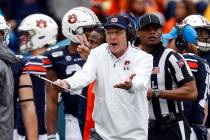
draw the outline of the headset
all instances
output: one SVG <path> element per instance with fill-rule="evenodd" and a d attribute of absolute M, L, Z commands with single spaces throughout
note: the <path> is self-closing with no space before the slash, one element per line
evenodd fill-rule
<path fill-rule="evenodd" d="M 185 39 L 184 40 L 183 32 L 183 28 L 184 30 L 185 26 L 176 25 L 175 27 L 177 30 L 177 37 L 175 41 L 175 44 L 178 50 L 181 52 L 187 48 L 187 43 Z"/>
<path fill-rule="evenodd" d="M 131 43 L 132 44 L 133 44 L 136 38 L 136 32 L 130 19 L 126 16 L 120 16 L 123 17 L 125 20 L 127 25 L 126 34 L 127 41 Z M 107 17 L 106 20 L 107 22 Z"/>
<path fill-rule="evenodd" d="M 126 35 L 127 39 L 132 45 L 136 39 L 136 31 L 131 21 L 127 16 L 122 16 L 126 19 L 127 23 L 128 27 L 127 26 Z"/>

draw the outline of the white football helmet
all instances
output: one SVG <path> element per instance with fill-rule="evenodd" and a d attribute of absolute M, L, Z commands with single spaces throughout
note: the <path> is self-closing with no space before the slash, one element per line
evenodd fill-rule
<path fill-rule="evenodd" d="M 206 51 L 204 52 L 210 51 L 210 38 L 209 40 L 210 34 L 210 23 L 207 18 L 204 17 L 200 15 L 189 15 L 191 16 L 187 16 L 183 21 L 183 23 L 188 24 L 195 28 L 198 34 L 198 49 L 201 51 Z M 204 32 L 206 32 L 206 35 L 203 34 L 203 29 L 204 30 L 205 30 Z"/>
<path fill-rule="evenodd" d="M 0 17 L 0 30 L 4 32 L 3 39 L 2 37 L 2 42 L 1 42 L 3 46 L 7 46 L 9 43 L 9 35 L 10 27 L 7 23 L 5 19 L 1 14 Z"/>
<path fill-rule="evenodd" d="M 32 14 L 23 19 L 18 28 L 18 31 L 21 32 L 28 32 L 30 35 L 30 40 L 26 41 L 28 42 L 26 43 L 21 44 L 20 49 L 20 51 L 31 50 L 33 50 L 44 47 L 46 45 L 52 45 L 56 43 L 57 39 L 58 30 L 58 26 L 56 22 L 50 17 L 46 15 L 42 14 Z"/>
<path fill-rule="evenodd" d="M 64 16 L 62 20 L 62 31 L 64 36 L 69 39 L 73 42 L 75 43 L 79 43 L 79 41 L 76 36 L 78 34 L 83 34 L 84 30 L 84 27 L 88 28 L 89 27 L 96 27 L 100 25 L 102 25 L 101 24 L 98 18 L 93 11 L 88 8 L 84 7 L 77 7 L 68 11 Z"/>

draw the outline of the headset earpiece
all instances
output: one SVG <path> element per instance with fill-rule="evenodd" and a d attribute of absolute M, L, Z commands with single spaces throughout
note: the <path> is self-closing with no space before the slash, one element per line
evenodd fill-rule
<path fill-rule="evenodd" d="M 127 22 L 128 26 L 127 30 L 126 31 L 127 39 L 131 44 L 135 41 L 136 37 L 136 32 L 129 18 L 125 16 L 124 16 Z"/>
<path fill-rule="evenodd" d="M 184 38 L 183 34 L 183 30 L 185 26 L 181 26 L 177 25 L 175 26 L 177 30 L 177 37 L 175 41 L 175 44 L 178 50 L 181 52 L 187 48 L 187 43 L 185 39 Z"/>

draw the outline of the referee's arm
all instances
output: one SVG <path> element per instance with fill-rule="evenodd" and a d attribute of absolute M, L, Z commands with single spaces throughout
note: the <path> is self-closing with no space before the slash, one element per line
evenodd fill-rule
<path fill-rule="evenodd" d="M 187 63 L 183 57 L 183 56 L 177 53 L 173 53 L 169 58 L 166 64 L 170 70 L 171 77 L 173 78 L 175 83 L 176 83 L 177 87 L 176 89 L 168 90 L 160 90 L 160 94 L 159 97 L 164 99 L 175 100 L 196 100 L 198 94 L 197 91 L 196 82 L 194 77 Z"/>
<path fill-rule="evenodd" d="M 171 77 L 176 84 L 177 88 L 168 90 L 162 89 L 159 90 L 159 98 L 167 99 L 172 100 L 196 100 L 198 93 L 197 94 L 197 89 L 195 79 L 188 65 L 184 59 L 181 55 L 177 53 L 173 53 L 169 58 L 165 64 L 167 65 L 167 69 L 169 69 L 169 72 Z M 151 90 L 149 90 L 148 93 L 149 98 L 154 97 L 154 92 Z"/>
<path fill-rule="evenodd" d="M 194 78 L 192 81 L 186 83 L 182 86 L 176 89 L 170 90 L 160 90 L 160 94 L 159 97 L 164 99 L 175 100 L 196 100 L 197 96 L 197 90 L 195 80 Z"/>

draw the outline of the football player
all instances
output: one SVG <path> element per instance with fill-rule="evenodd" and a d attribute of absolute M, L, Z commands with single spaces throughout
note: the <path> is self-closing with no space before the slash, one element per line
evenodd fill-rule
<path fill-rule="evenodd" d="M 99 21 L 97 16 L 89 9 L 85 7 L 77 7 L 68 11 L 64 16 L 62 20 L 62 31 L 64 36 L 71 41 L 70 45 L 62 47 L 55 46 L 49 49 L 45 54 L 48 58 L 51 63 L 51 67 L 47 70 L 47 78 L 53 81 L 59 78 L 61 79 L 66 78 L 73 75 L 76 71 L 80 70 L 85 62 L 82 58 L 79 53 L 78 45 L 80 44 L 78 37 L 78 35 L 82 35 L 84 34 L 88 37 L 93 30 L 100 25 L 100 21 Z M 71 95 L 67 93 L 62 93 L 62 98 L 64 102 L 65 124 L 65 140 L 82 140 L 82 133 L 84 125 L 85 117 L 85 111 L 78 112 L 80 97 L 76 95 Z M 47 101 L 46 120 L 48 139 L 53 138 L 51 139 L 56 139 L 56 129 L 57 113 L 58 89 L 57 89 L 49 84 L 47 84 Z M 87 88 L 76 92 L 82 92 L 84 95 L 87 91 Z M 81 103 L 84 104 L 86 103 Z"/>
<path fill-rule="evenodd" d="M 45 82 L 37 76 L 46 76 L 47 67 L 49 66 L 49 62 L 47 61 L 46 57 L 41 54 L 47 49 L 49 45 L 51 45 L 55 44 L 57 40 L 58 28 L 57 23 L 50 17 L 46 15 L 42 14 L 33 14 L 28 16 L 22 20 L 19 27 L 18 26 L 18 30 L 20 33 L 20 51 L 23 52 L 28 51 L 30 55 L 31 56 L 25 57 L 24 58 L 25 62 L 24 66 L 23 71 L 22 73 L 26 74 L 30 74 L 32 81 L 34 97 L 34 99 L 36 110 L 38 121 L 38 128 L 39 140 L 46 140 L 47 138 L 45 124 Z M 17 126 L 17 131 L 19 135 L 19 136 L 18 140 L 25 139 L 26 133 L 25 134 L 25 129 L 22 122 L 22 116 L 19 107 L 19 105 L 17 105 L 16 110 L 17 114 L 17 118 L 16 122 Z"/>

